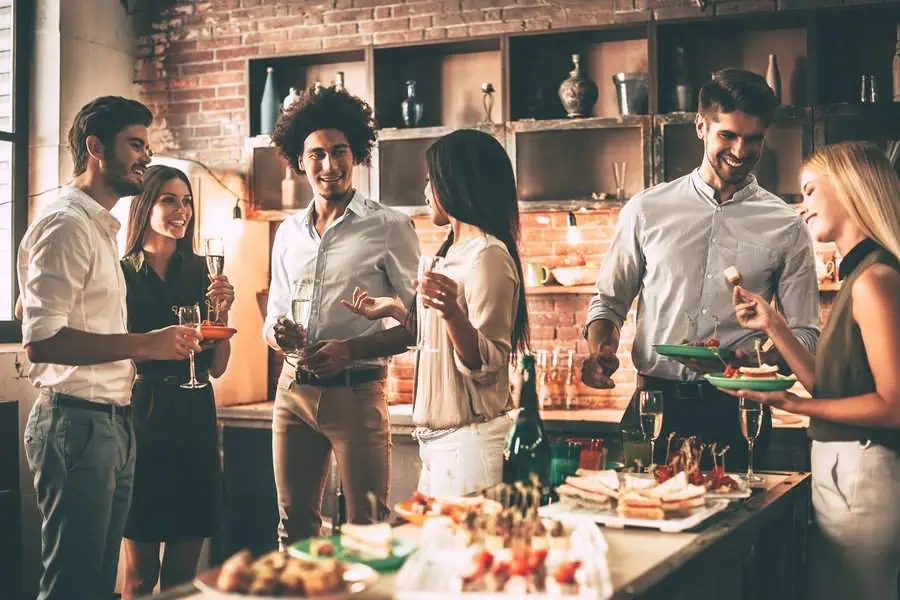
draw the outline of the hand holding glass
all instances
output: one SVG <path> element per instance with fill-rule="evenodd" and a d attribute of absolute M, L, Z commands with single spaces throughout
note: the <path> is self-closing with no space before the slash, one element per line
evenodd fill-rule
<path fill-rule="evenodd" d="M 748 465 L 747 478 L 748 484 L 761 483 L 765 479 L 753 473 L 753 451 L 755 441 L 761 431 L 763 416 L 762 406 L 758 403 L 744 397 L 739 397 L 739 406 L 740 426 L 742 434 L 748 442 Z"/>
<path fill-rule="evenodd" d="M 308 343 L 308 330 L 311 314 L 312 306 L 313 284 L 312 280 L 306 279 L 301 279 L 293 282 L 291 293 L 291 313 L 289 317 L 291 321 L 297 326 L 302 338 L 298 346 L 287 353 L 291 357 L 300 358 L 300 349 Z"/>
<path fill-rule="evenodd" d="M 639 409 L 641 428 L 645 437 L 650 440 L 651 450 L 651 462 L 655 462 L 655 443 L 661 434 L 663 422 L 663 392 L 655 390 L 642 390 L 639 394 Z"/>
<path fill-rule="evenodd" d="M 201 319 L 200 308 L 196 303 L 192 306 L 179 306 L 174 309 L 179 321 L 180 326 L 195 327 L 200 333 Z M 190 368 L 190 381 L 180 384 L 180 388 L 191 389 L 207 387 L 208 383 L 198 381 L 196 377 L 195 358 L 195 354 L 192 349 L 189 354 Z"/>
<path fill-rule="evenodd" d="M 414 351 L 433 352 L 437 352 L 437 348 L 427 342 L 425 332 L 425 320 L 429 310 L 422 302 L 418 302 L 418 293 L 416 297 L 417 323 L 417 344 L 414 346 L 408 346 L 408 350 Z M 426 273 L 434 272 L 438 272 L 443 263 L 442 257 L 438 256 L 422 255 L 419 261 L 417 279 L 420 285 Z"/>

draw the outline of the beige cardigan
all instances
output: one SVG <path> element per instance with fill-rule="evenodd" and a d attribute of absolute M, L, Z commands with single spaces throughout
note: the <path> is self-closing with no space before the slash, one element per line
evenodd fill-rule
<path fill-rule="evenodd" d="M 511 351 L 511 340 L 521 286 L 513 261 L 504 244 L 496 238 L 487 234 L 451 245 L 440 271 L 458 283 L 458 303 L 477 333 L 482 367 L 473 371 L 464 365 L 454 349 L 440 313 L 435 310 L 423 310 L 420 299 L 417 309 L 419 325 L 427 345 L 437 348 L 437 352 L 420 352 L 416 377 L 416 390 L 412 419 L 416 426 L 434 429 L 444 429 L 492 419 L 511 408 L 508 365 Z"/>

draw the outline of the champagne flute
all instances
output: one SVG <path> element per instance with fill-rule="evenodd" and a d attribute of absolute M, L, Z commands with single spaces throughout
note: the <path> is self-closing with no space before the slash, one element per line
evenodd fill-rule
<path fill-rule="evenodd" d="M 179 320 L 179 324 L 183 326 L 196 327 L 199 334 L 201 326 L 201 315 L 199 305 L 195 304 L 191 306 L 179 306 L 174 309 Z M 190 368 L 190 380 L 180 385 L 181 388 L 190 389 L 194 389 L 206 387 L 208 383 L 198 381 L 196 377 L 195 358 L 195 353 L 191 349 L 189 354 Z"/>
<path fill-rule="evenodd" d="M 311 314 L 314 283 L 311 279 L 302 278 L 297 280 L 292 284 L 291 293 L 291 309 L 290 320 L 300 328 L 303 334 L 303 340 L 302 345 L 306 345 L 308 341 L 308 330 Z M 295 348 L 286 354 L 291 357 L 298 358 L 300 348 Z"/>
<path fill-rule="evenodd" d="M 210 277 L 224 274 L 224 240 L 221 238 L 207 238 L 205 241 L 206 259 L 208 271 Z M 214 306 L 214 317 L 212 320 L 216 325 L 220 323 L 219 316 L 219 304 L 217 300 Z"/>
<path fill-rule="evenodd" d="M 655 464 L 655 444 L 661 433 L 663 422 L 663 395 L 662 391 L 654 390 L 642 390 L 639 395 L 639 408 L 641 428 L 645 437 L 650 440 L 651 454 L 651 462 Z"/>
<path fill-rule="evenodd" d="M 431 345 L 426 340 L 425 327 L 426 316 L 429 310 L 422 302 L 418 302 L 418 293 L 413 301 L 417 311 L 417 345 L 407 347 L 409 351 L 437 352 L 437 348 Z M 419 261 L 417 278 L 420 283 L 426 273 L 433 272 L 437 272 L 443 263 L 443 258 L 439 256 L 422 255 Z"/>
<path fill-rule="evenodd" d="M 762 408 L 760 404 L 744 397 L 739 397 L 739 406 L 740 426 L 742 434 L 748 442 L 748 464 L 747 477 L 748 485 L 762 483 L 765 479 L 753 473 L 753 453 L 755 441 L 761 431 L 763 416 Z"/>

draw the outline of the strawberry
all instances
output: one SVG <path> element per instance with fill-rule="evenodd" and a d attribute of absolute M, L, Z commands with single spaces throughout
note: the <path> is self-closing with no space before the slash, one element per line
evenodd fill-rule
<path fill-rule="evenodd" d="M 567 561 L 560 563 L 554 571 L 553 576 L 556 581 L 561 584 L 572 583 L 574 582 L 574 577 L 575 573 L 581 565 L 581 561 L 576 560 L 574 561 Z"/>

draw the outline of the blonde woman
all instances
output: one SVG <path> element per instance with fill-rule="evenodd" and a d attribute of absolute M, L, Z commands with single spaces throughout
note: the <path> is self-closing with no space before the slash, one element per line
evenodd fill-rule
<path fill-rule="evenodd" d="M 814 358 L 790 332 L 786 321 L 761 298 L 738 287 L 733 298 L 738 321 L 746 328 L 760 330 L 769 336 L 812 398 L 803 398 L 787 392 L 762 392 L 740 391 L 733 394 L 810 417 L 812 484 L 816 526 L 810 545 L 811 599 L 897 599 L 900 565 L 900 368 L 900 193 L 898 177 L 884 153 L 874 145 L 861 142 L 846 142 L 823 147 L 808 160 L 802 171 L 803 217 L 817 242 L 834 242 L 844 258 L 839 269 L 842 283 Z"/>

